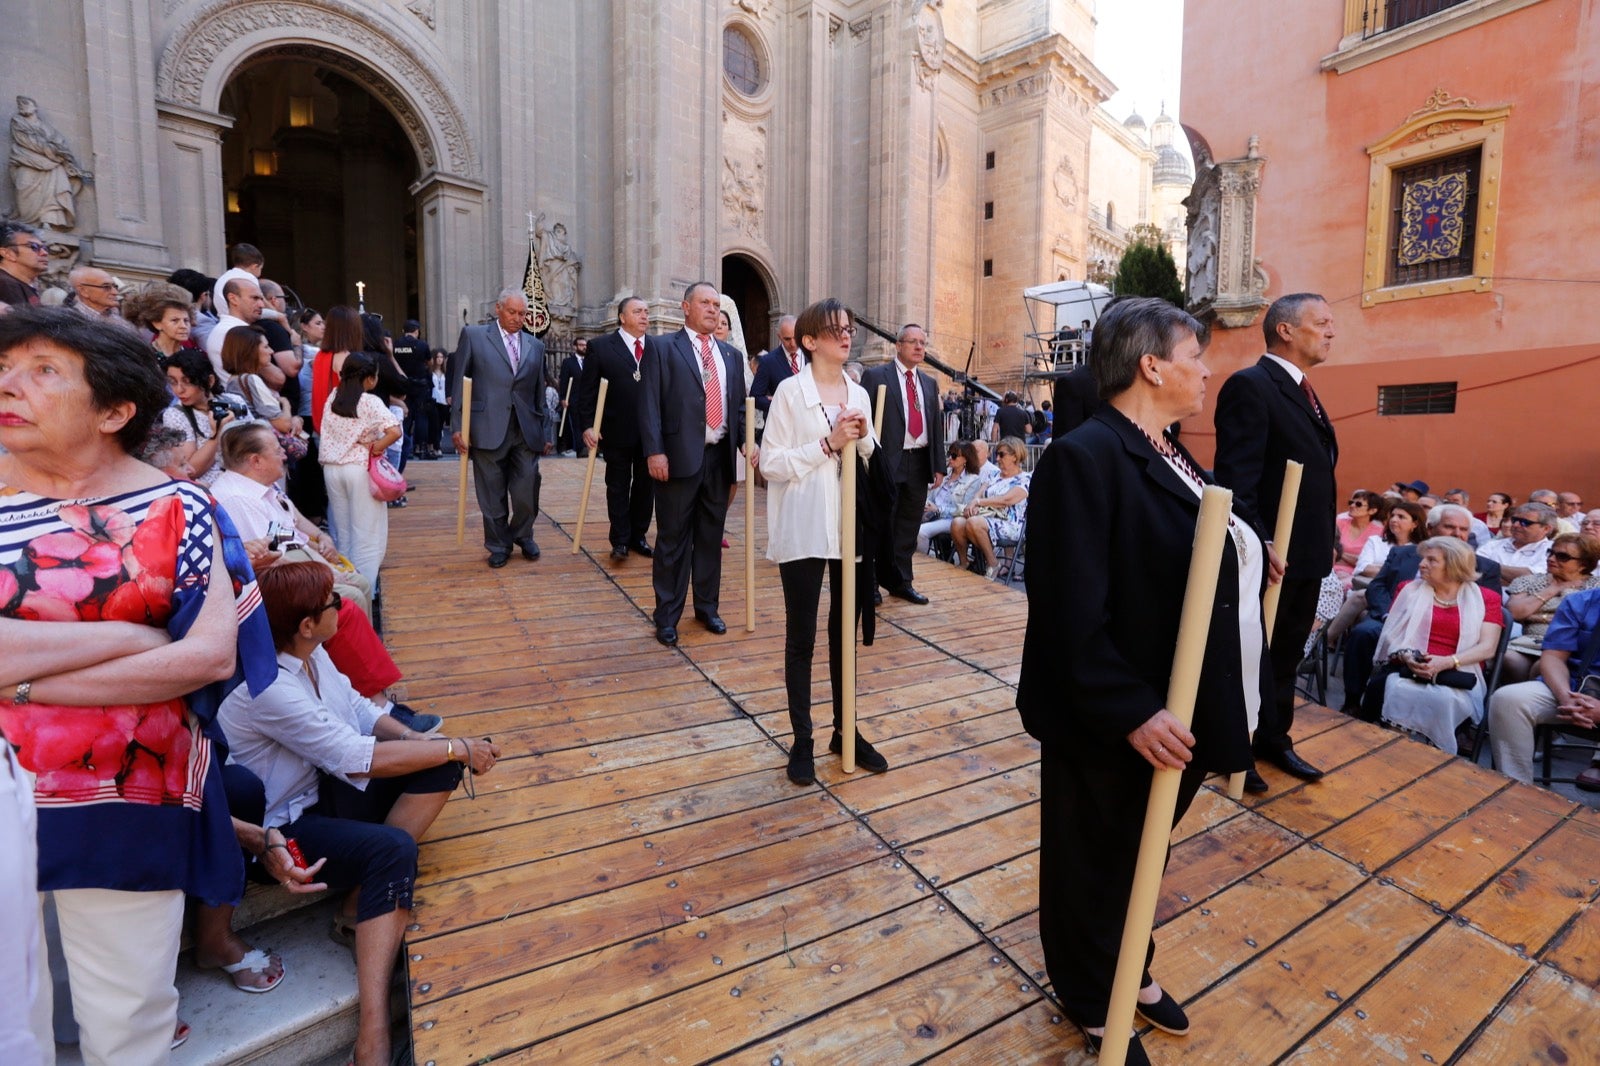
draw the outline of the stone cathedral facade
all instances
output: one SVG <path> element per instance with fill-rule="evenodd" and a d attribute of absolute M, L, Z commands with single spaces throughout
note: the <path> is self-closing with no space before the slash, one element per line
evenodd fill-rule
<path fill-rule="evenodd" d="M 606 329 L 620 294 L 641 293 L 670 325 L 685 284 L 708 276 L 738 300 L 751 350 L 767 347 L 776 317 L 833 294 L 882 326 L 925 322 L 941 357 L 1003 382 L 1021 369 L 1024 285 L 1085 276 L 1091 261 L 1087 188 L 1093 114 L 1115 88 L 1094 65 L 1091 0 L 7 0 L 7 33 L 0 38 L 0 100 L 26 96 L 76 165 L 70 226 L 57 217 L 49 243 L 60 268 L 91 260 L 134 282 L 186 265 L 217 274 L 230 241 L 247 240 L 265 251 L 268 272 L 313 307 L 353 301 L 360 280 L 369 306 L 393 320 L 417 316 L 434 342 L 451 345 L 462 322 L 482 319 L 496 290 L 520 280 L 531 242 L 538 251 L 558 336 Z M 14 184 L 0 181 L 0 213 L 19 212 Z"/>

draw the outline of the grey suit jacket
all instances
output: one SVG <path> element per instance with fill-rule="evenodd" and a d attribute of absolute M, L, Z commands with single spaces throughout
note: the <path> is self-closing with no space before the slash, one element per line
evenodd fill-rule
<path fill-rule="evenodd" d="M 698 475 L 705 452 L 705 393 L 699 358 L 685 329 L 668 335 L 659 337 L 647 347 L 642 364 L 638 406 L 641 447 L 645 456 L 666 455 L 672 478 Z M 727 474 L 731 478 L 734 472 L 734 452 L 744 444 L 744 383 L 743 360 L 737 349 L 719 340 L 715 343 L 721 362 L 725 420 L 733 447 L 726 451 Z"/>
<path fill-rule="evenodd" d="M 453 359 L 455 375 L 452 388 L 451 427 L 459 433 L 462 423 L 462 377 L 473 378 L 473 390 L 469 447 L 493 450 L 502 446 L 513 426 L 520 432 L 523 442 L 537 454 L 544 449 L 544 345 L 529 333 L 520 334 L 520 364 L 514 375 L 497 322 L 464 327 Z"/>

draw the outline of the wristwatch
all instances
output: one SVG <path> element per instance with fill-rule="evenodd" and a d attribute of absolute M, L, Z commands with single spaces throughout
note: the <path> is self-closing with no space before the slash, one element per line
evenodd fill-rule
<path fill-rule="evenodd" d="M 31 701 L 31 680 L 26 680 L 19 683 L 16 687 L 12 701 L 13 705 L 20 706 L 29 704 Z"/>

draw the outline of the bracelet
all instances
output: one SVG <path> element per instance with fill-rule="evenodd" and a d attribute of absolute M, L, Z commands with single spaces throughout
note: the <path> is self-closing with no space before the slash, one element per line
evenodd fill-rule
<path fill-rule="evenodd" d="M 827 437 L 823 437 L 819 441 L 825 456 L 832 456 L 834 451 Z"/>
<path fill-rule="evenodd" d="M 447 763 L 454 762 L 455 760 L 453 743 L 453 739 L 447 737 Z"/>
<path fill-rule="evenodd" d="M 1460 670 L 1461 664 L 1458 656 L 1454 656 L 1452 657 L 1455 670 Z"/>
<path fill-rule="evenodd" d="M 25 680 L 16 685 L 12 701 L 13 705 L 17 706 L 28 705 L 31 701 L 31 680 Z"/>

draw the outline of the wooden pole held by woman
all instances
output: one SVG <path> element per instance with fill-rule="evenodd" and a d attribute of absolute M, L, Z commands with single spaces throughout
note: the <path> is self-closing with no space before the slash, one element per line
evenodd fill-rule
<path fill-rule="evenodd" d="M 570 396 L 574 379 L 569 377 L 567 384 L 566 391 L 563 400 L 561 417 L 558 424 L 558 431 L 557 436 L 558 440 L 563 431 L 568 414 L 570 405 Z"/>
<path fill-rule="evenodd" d="M 602 377 L 599 388 L 593 430 L 597 438 L 597 445 L 590 450 L 587 460 L 585 479 L 576 526 L 574 530 L 571 550 L 573 554 L 579 554 L 582 530 L 586 517 L 598 453 L 598 443 L 609 383 L 608 379 Z M 569 392 L 571 384 L 569 379 Z"/>
<path fill-rule="evenodd" d="M 464 548 L 464 536 L 468 486 L 470 474 L 469 466 L 471 405 L 472 401 L 472 377 L 462 377 L 461 438 L 467 446 L 462 449 L 459 456 L 457 545 Z"/>
<path fill-rule="evenodd" d="M 875 415 L 873 423 L 874 442 L 881 443 L 882 426 L 883 422 L 886 397 L 886 386 L 880 383 L 876 389 L 876 394 L 874 398 L 875 406 Z"/>
<path fill-rule="evenodd" d="M 1107 1014 L 1099 1061 L 1105 1066 L 1122 1066 L 1126 1061 L 1137 996 L 1142 975 L 1170 838 L 1182 772 L 1170 769 L 1156 769 L 1153 775 L 1129 902 Z M 1203 490 L 1165 707 L 1186 729 L 1191 725 L 1211 621 L 1233 493 L 1218 486 L 1208 486 Z"/>
<path fill-rule="evenodd" d="M 857 440 L 846 441 L 841 453 L 840 491 L 841 495 L 840 566 L 841 640 L 841 658 L 839 684 L 841 692 L 841 767 L 845 773 L 854 773 L 856 768 L 856 599 L 857 595 L 856 544 L 856 518 Z"/>
<path fill-rule="evenodd" d="M 745 444 L 746 462 L 748 471 L 745 498 L 745 590 L 747 605 L 746 632 L 756 632 L 755 583 L 755 540 L 754 536 L 755 514 L 755 467 L 749 463 L 748 456 L 755 452 L 755 433 L 756 407 L 754 397 L 747 396 L 745 400 Z"/>
<path fill-rule="evenodd" d="M 1273 538 L 1273 546 L 1280 559 L 1287 563 L 1293 524 L 1304 467 L 1300 462 L 1288 460 L 1286 466 Z M 1282 581 L 1269 585 L 1264 595 L 1262 608 L 1267 646 L 1271 645 L 1282 588 Z M 1230 775 L 1227 793 L 1230 798 L 1237 801 L 1243 797 L 1245 775 L 1241 772 Z"/>

